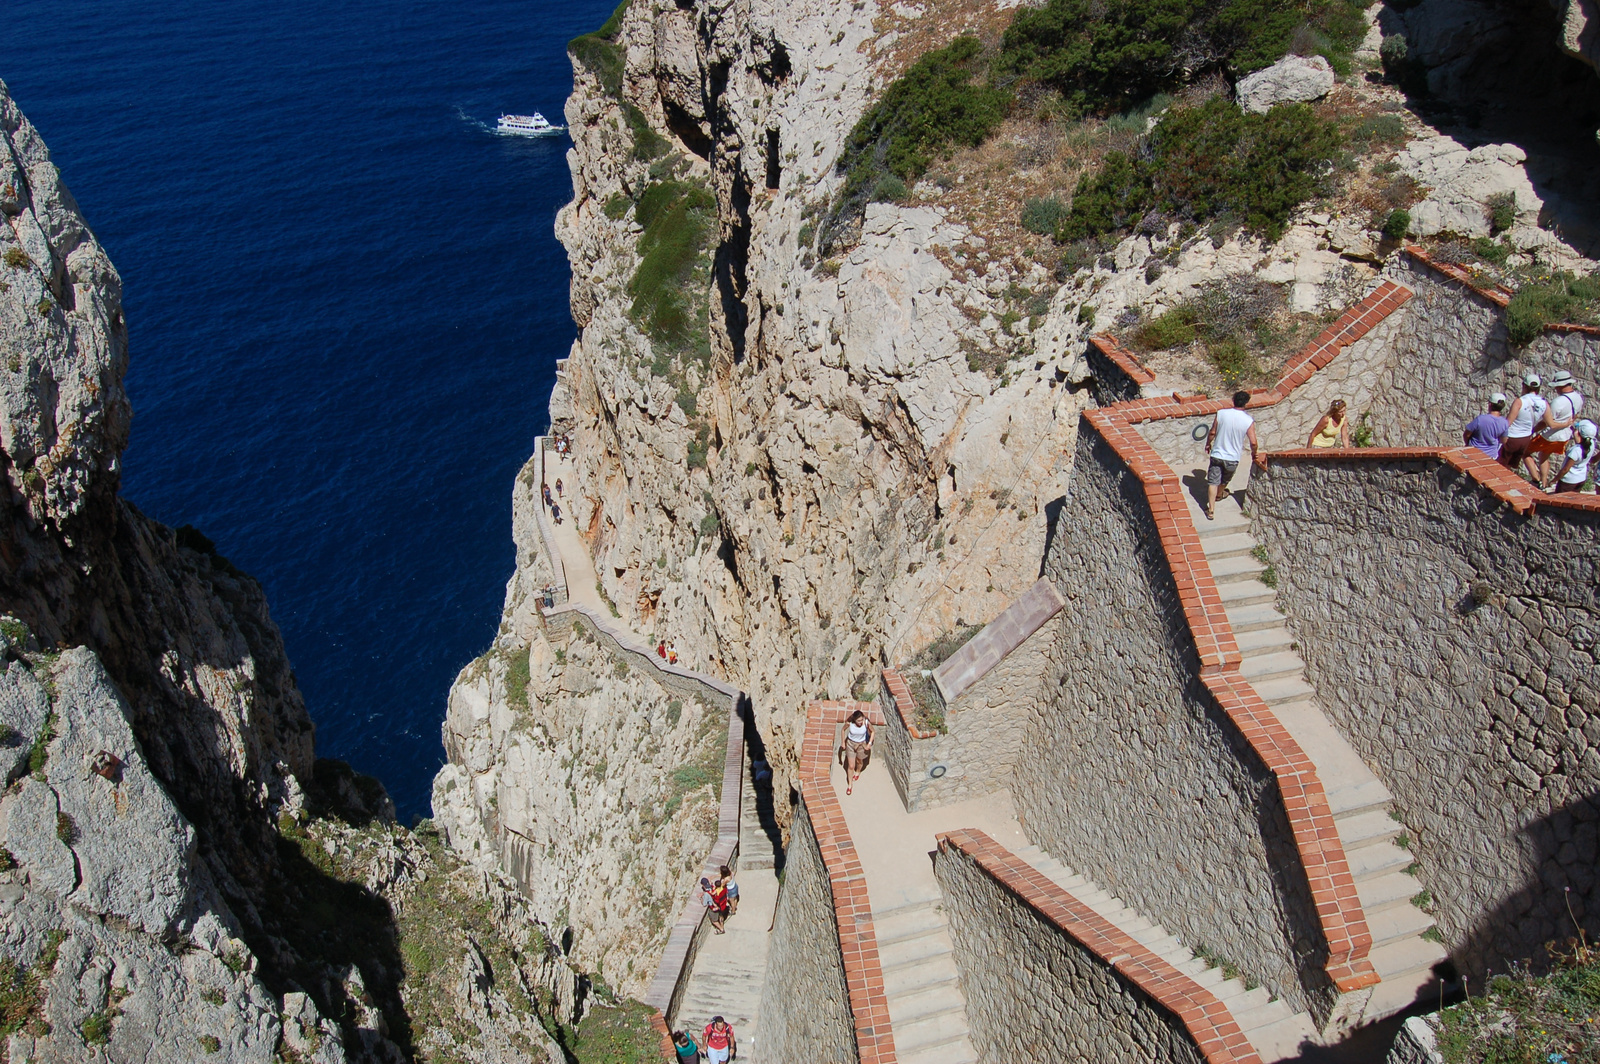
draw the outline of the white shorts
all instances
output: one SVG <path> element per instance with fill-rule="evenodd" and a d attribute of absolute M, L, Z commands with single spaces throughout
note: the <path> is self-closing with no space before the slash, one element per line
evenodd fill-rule
<path fill-rule="evenodd" d="M 726 1048 L 719 1049 L 707 1047 L 705 1050 L 707 1061 L 711 1064 L 725 1064 L 729 1059 L 730 1049 Z"/>

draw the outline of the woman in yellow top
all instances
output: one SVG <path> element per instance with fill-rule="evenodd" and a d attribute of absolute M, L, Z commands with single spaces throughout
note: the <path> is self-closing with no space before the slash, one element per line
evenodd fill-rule
<path fill-rule="evenodd" d="M 1310 436 L 1307 446 L 1311 448 L 1349 447 L 1348 424 L 1346 413 L 1346 403 L 1342 400 L 1334 400 L 1327 413 L 1321 417 Z"/>

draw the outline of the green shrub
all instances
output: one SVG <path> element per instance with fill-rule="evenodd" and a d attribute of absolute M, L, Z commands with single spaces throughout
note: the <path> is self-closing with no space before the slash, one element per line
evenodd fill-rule
<path fill-rule="evenodd" d="M 530 708 L 529 697 L 529 685 L 531 681 L 530 659 L 527 648 L 513 649 L 506 657 L 506 671 L 505 680 L 507 704 L 514 709 L 526 711 Z"/>
<path fill-rule="evenodd" d="M 221 1050 L 221 1041 L 216 1035 L 207 1034 L 199 1037 L 198 1042 L 202 1049 L 208 1054 L 215 1054 Z"/>
<path fill-rule="evenodd" d="M 1142 325 L 1134 332 L 1132 339 L 1135 345 L 1145 351 L 1162 350 L 1191 343 L 1197 338 L 1194 309 L 1181 305 Z"/>
<path fill-rule="evenodd" d="M 1441 1011 L 1435 1018 L 1438 1052 L 1448 1064 L 1519 1064 L 1523 1062 L 1600 1061 L 1600 1027 L 1593 1019 L 1600 1011 L 1600 952 L 1582 935 L 1565 950 L 1554 950 L 1552 971 L 1539 977 L 1515 965 L 1509 974 L 1497 974 L 1488 983 L 1485 994 Z"/>
<path fill-rule="evenodd" d="M 1229 339 L 1207 343 L 1207 358 L 1217 370 L 1225 385 L 1232 387 L 1237 386 L 1260 371 L 1259 363 L 1254 355 L 1238 340 Z"/>
<path fill-rule="evenodd" d="M 109 1011 L 103 1009 L 92 1014 L 85 1019 L 80 1028 L 83 1042 L 87 1045 L 104 1045 L 110 1041 L 112 1018 Z"/>
<path fill-rule="evenodd" d="M 714 511 L 702 517 L 699 523 L 700 536 L 709 537 L 717 534 L 720 528 L 720 518 Z"/>
<path fill-rule="evenodd" d="M 650 125 L 645 115 L 634 105 L 624 102 L 621 107 L 634 142 L 633 156 L 640 161 L 650 161 L 664 155 L 670 148 L 670 142 L 655 131 Z"/>
<path fill-rule="evenodd" d="M 52 711 L 48 715 L 45 723 L 36 737 L 30 751 L 28 761 L 28 771 L 37 777 L 42 773 L 48 758 L 48 744 L 55 738 L 56 714 Z"/>
<path fill-rule="evenodd" d="M 32 266 L 32 261 L 29 255 L 20 247 L 13 247 L 7 249 L 4 255 L 4 262 L 6 266 L 19 269 L 27 268 Z"/>
<path fill-rule="evenodd" d="M 642 258 L 629 287 L 632 315 L 652 341 L 673 344 L 689 343 L 699 323 L 697 307 L 689 295 L 689 285 L 709 238 L 714 231 L 716 202 L 707 190 L 690 183 L 672 181 L 650 185 L 640 197 L 635 208 L 635 218 L 644 228 L 637 245 Z"/>
<path fill-rule="evenodd" d="M 1492 233 L 1497 234 L 1509 229 L 1515 224 L 1517 215 L 1516 201 L 1514 193 L 1506 191 L 1491 196 L 1486 203 Z"/>
<path fill-rule="evenodd" d="M 1385 238 L 1397 241 L 1404 238 L 1408 232 L 1412 221 L 1409 211 L 1402 208 L 1392 211 L 1385 219 L 1381 228 L 1381 232 Z"/>
<path fill-rule="evenodd" d="M 58 812 L 56 820 L 56 831 L 58 838 L 63 844 L 70 846 L 78 841 L 78 831 L 74 819 L 68 814 L 64 812 Z"/>
<path fill-rule="evenodd" d="M 1025 204 L 1020 220 L 1022 227 L 1030 232 L 1042 235 L 1053 235 L 1067 215 L 1067 205 L 1058 198 L 1052 197 L 1030 199 Z"/>
<path fill-rule="evenodd" d="M 603 212 L 608 219 L 619 220 L 625 216 L 632 203 L 630 199 L 621 193 L 617 193 L 610 196 L 603 206 Z"/>
<path fill-rule="evenodd" d="M 1490 265 L 1503 266 L 1512 252 L 1512 247 L 1502 242 L 1497 242 L 1487 237 L 1481 237 L 1474 240 L 1472 244 L 1472 250 L 1475 255 Z"/>
<path fill-rule="evenodd" d="M 862 194 L 876 190 L 885 172 L 908 182 L 922 175 L 935 157 L 957 146 L 977 146 L 1004 119 L 1010 94 L 975 79 L 983 73 L 979 60 L 983 45 L 974 37 L 959 37 L 946 47 L 925 54 L 887 88 L 881 100 L 861 117 L 849 136 L 839 166 L 847 176 L 845 198 L 859 200 Z"/>
<path fill-rule="evenodd" d="M 621 93 L 625 62 L 623 50 L 613 42 L 630 1 L 623 0 L 604 24 L 597 30 L 574 39 L 568 43 L 568 52 L 597 78 L 606 92 L 615 99 Z"/>
<path fill-rule="evenodd" d="M 687 452 L 686 464 L 689 469 L 695 469 L 706 468 L 708 462 L 709 444 L 709 428 L 702 424 L 698 430 L 695 437 L 688 445 Z"/>
<path fill-rule="evenodd" d="M 1397 115 L 1389 114 L 1365 117 L 1350 130 L 1349 139 L 1353 147 L 1363 152 L 1380 148 L 1397 146 L 1406 140 L 1406 130 L 1403 122 Z"/>
<path fill-rule="evenodd" d="M 1107 114 L 1201 73 L 1224 67 L 1239 75 L 1270 65 L 1288 51 L 1302 28 L 1313 30 L 1330 56 L 1347 57 L 1363 36 L 1365 25 L 1359 0 L 1312 0 L 1308 3 L 1266 0 L 1048 0 L 1042 7 L 1021 9 L 1003 36 L 1000 64 L 1006 72 L 1040 81 L 1060 90 L 1070 111 Z"/>
<path fill-rule="evenodd" d="M 1505 318 L 1508 338 L 1515 346 L 1525 346 L 1541 335 L 1546 325 L 1562 320 L 1569 314 L 1577 302 L 1557 277 L 1548 283 L 1527 283 L 1515 293 L 1506 309 Z"/>
<path fill-rule="evenodd" d="M 874 187 L 871 198 L 874 202 L 900 202 L 905 200 L 909 194 L 905 182 L 893 173 L 881 175 Z"/>
<path fill-rule="evenodd" d="M 1333 123 L 1318 118 L 1307 105 L 1279 105 L 1263 115 L 1245 113 L 1223 98 L 1213 98 L 1199 107 L 1171 109 L 1151 133 L 1148 153 L 1136 159 L 1122 152 L 1109 152 L 1099 172 L 1081 178 L 1060 235 L 1065 239 L 1078 239 L 1125 229 L 1151 209 L 1197 221 L 1236 215 L 1248 226 L 1274 240 L 1280 236 L 1293 210 L 1316 193 L 1322 178 L 1327 175 L 1342 139 Z"/>

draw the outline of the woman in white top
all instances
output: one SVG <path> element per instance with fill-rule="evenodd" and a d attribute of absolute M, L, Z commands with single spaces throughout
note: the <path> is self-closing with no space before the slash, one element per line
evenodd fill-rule
<path fill-rule="evenodd" d="M 1562 370 L 1553 376 L 1551 383 L 1557 394 L 1551 399 L 1542 421 L 1542 426 L 1530 453 L 1539 459 L 1539 474 L 1534 483 L 1542 487 L 1546 482 L 1545 477 L 1552 464 L 1559 466 L 1573 436 L 1572 426 L 1582 413 L 1585 398 L 1576 389 L 1576 381 L 1570 372 Z"/>
<path fill-rule="evenodd" d="M 847 794 L 852 793 L 854 783 L 870 759 L 870 752 L 874 739 L 873 728 L 862 711 L 856 710 L 847 721 L 840 755 L 847 774 Z"/>
<path fill-rule="evenodd" d="M 1514 400 L 1505 414 L 1510 426 L 1502 445 L 1499 460 L 1505 467 L 1516 471 L 1520 463 L 1531 479 L 1537 476 L 1536 467 L 1529 453 L 1535 440 L 1535 428 L 1542 422 L 1548 403 L 1539 393 L 1542 383 L 1538 375 L 1530 372 L 1523 376 L 1523 394 Z"/>
<path fill-rule="evenodd" d="M 1557 474 L 1557 482 L 1552 489 L 1555 493 L 1578 492 L 1582 490 L 1588 478 L 1591 461 L 1597 449 L 1597 427 L 1594 421 L 1584 419 L 1578 421 L 1574 427 L 1575 431 L 1572 441 L 1565 453 L 1564 460 Z"/>

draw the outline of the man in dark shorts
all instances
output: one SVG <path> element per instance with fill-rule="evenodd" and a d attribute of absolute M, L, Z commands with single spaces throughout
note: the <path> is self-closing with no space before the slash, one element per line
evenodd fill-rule
<path fill-rule="evenodd" d="M 1250 399 L 1249 392 L 1239 391 L 1232 396 L 1233 408 L 1219 410 L 1214 417 L 1207 439 L 1209 462 L 1207 473 L 1207 502 L 1205 510 L 1207 519 L 1213 519 L 1216 500 L 1229 496 L 1228 486 L 1243 456 L 1244 443 L 1248 442 L 1252 458 L 1261 468 L 1265 468 L 1264 460 L 1260 456 L 1253 416 L 1243 412 Z"/>

